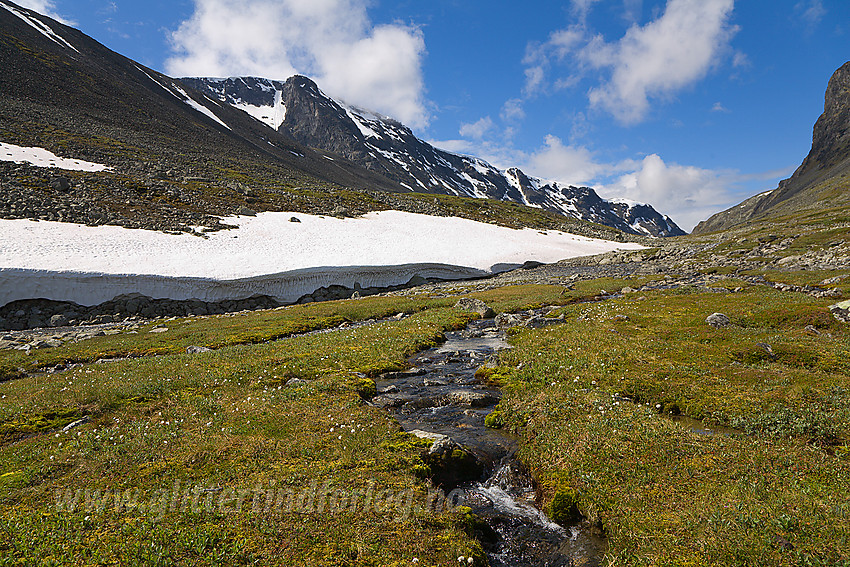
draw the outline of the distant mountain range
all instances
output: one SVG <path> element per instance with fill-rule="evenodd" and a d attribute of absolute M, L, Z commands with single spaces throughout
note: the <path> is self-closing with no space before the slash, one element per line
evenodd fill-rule
<path fill-rule="evenodd" d="M 674 236 L 685 234 L 670 218 L 657 212 L 652 206 L 625 200 L 610 201 L 601 198 L 589 187 L 564 186 L 529 176 L 515 167 L 501 171 L 481 159 L 441 150 L 416 137 L 409 128 L 391 118 L 335 100 L 323 93 L 314 81 L 297 75 L 283 81 L 252 77 L 216 78 L 181 78 L 181 82 L 211 98 L 244 111 L 271 128 L 302 144 L 334 153 L 397 182 L 409 191 L 504 200 L 541 208 L 580 219 L 613 227 L 628 233 L 656 236 Z"/>
<path fill-rule="evenodd" d="M 181 231 L 244 210 L 297 210 L 322 214 L 338 209 L 358 211 L 397 206 L 403 194 L 441 194 L 495 199 L 524 205 L 605 226 L 636 235 L 671 236 L 684 233 L 671 220 L 647 205 L 624 201 L 607 201 L 587 187 L 566 187 L 529 176 L 514 167 L 503 172 L 480 159 L 440 150 L 421 140 L 399 122 L 328 98 L 310 78 L 295 76 L 281 82 L 262 79 L 174 79 L 113 52 L 80 31 L 6 0 L 0 2 L 0 142 L 47 148 L 59 155 L 110 165 L 108 173 L 61 174 L 69 179 L 60 182 L 29 167 L 0 161 L 0 217 L 57 220 Z M 426 212 L 444 205 L 436 200 L 432 203 L 410 202 L 408 209 Z M 366 192 L 361 196 L 345 193 L 345 189 Z"/>
<path fill-rule="evenodd" d="M 850 174 L 850 61 L 834 72 L 828 84 L 825 95 L 824 111 L 814 126 L 812 146 L 808 155 L 790 178 L 780 182 L 778 188 L 758 194 L 727 210 L 716 214 L 696 226 L 692 234 L 701 234 L 723 230 L 749 222 L 767 219 L 773 216 L 793 214 L 813 205 L 824 208 L 837 205 L 845 205 L 848 200 L 847 180 L 841 180 Z"/>

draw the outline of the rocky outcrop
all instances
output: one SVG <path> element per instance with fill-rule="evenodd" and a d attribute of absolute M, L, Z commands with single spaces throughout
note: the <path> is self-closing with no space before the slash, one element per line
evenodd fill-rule
<path fill-rule="evenodd" d="M 850 173 L 850 62 L 847 62 L 833 74 L 827 86 L 823 113 L 814 126 L 811 150 L 791 178 L 781 181 L 776 190 L 755 196 L 734 207 L 716 214 L 695 227 L 692 234 L 702 234 L 723 230 L 748 221 L 769 215 L 781 207 L 790 210 L 816 205 L 825 197 L 817 187 L 819 183 Z"/>

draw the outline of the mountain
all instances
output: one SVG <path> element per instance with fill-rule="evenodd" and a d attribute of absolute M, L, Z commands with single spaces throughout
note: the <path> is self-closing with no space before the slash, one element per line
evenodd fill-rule
<path fill-rule="evenodd" d="M 701 234 L 723 230 L 744 223 L 768 219 L 783 215 L 792 215 L 802 210 L 814 207 L 824 208 L 848 204 L 848 188 L 845 180 L 850 171 L 850 62 L 847 62 L 833 74 L 827 86 L 823 113 L 814 125 L 811 151 L 790 178 L 780 182 L 777 189 L 759 194 L 698 224 L 692 234 Z"/>
<path fill-rule="evenodd" d="M 673 221 L 647 205 L 624 200 L 610 201 L 601 199 L 592 188 L 565 186 L 532 177 L 513 167 L 503 172 L 479 158 L 461 155 L 439 149 L 416 137 L 409 128 L 391 118 L 337 101 L 324 94 L 311 79 L 296 75 L 283 82 L 255 77 L 213 78 L 181 78 L 181 82 L 213 99 L 244 111 L 274 130 L 301 144 L 331 152 L 395 181 L 410 191 L 502 200 L 540 208 L 576 218 L 613 227 L 628 233 L 655 236 L 674 236 L 685 234 Z"/>
<path fill-rule="evenodd" d="M 270 129 L 240 111 L 186 88 L 175 80 L 116 53 L 77 30 L 5 0 L 0 0 L 0 141 L 20 146 L 45 148 L 58 155 L 106 164 L 111 170 L 99 173 L 63 172 L 0 160 L 0 216 L 7 218 L 35 218 L 162 229 L 185 230 L 187 226 L 216 223 L 212 216 L 225 216 L 247 208 L 258 210 L 312 210 L 328 212 L 345 203 L 343 189 L 405 192 L 401 186 L 387 178 L 322 151 L 308 148 Z M 64 190 L 56 192 L 51 186 L 57 184 Z"/>
<path fill-rule="evenodd" d="M 635 234 L 672 234 L 679 228 L 647 206 L 604 201 L 588 188 L 564 188 L 526 176 L 517 170 L 499 171 L 479 159 L 443 152 L 415 138 L 408 128 L 393 120 L 339 104 L 323 95 L 311 80 L 295 77 L 282 84 L 262 80 L 210 83 L 206 86 L 175 80 L 112 51 L 75 29 L 6 0 L 0 2 L 0 142 L 49 150 L 59 156 L 103 164 L 106 171 L 68 171 L 0 160 L 0 218 L 27 218 L 188 232 L 222 229 L 221 216 L 279 210 L 324 214 L 357 214 L 389 208 L 445 216 L 458 216 L 519 227 L 552 228 L 611 240 L 624 237 L 610 226 Z M 447 197 L 453 195 L 480 197 L 473 202 Z M 223 91 L 228 93 L 230 105 L 221 101 Z M 504 206 L 480 196 L 504 200 Z M 515 203 L 532 206 L 514 208 Z"/>

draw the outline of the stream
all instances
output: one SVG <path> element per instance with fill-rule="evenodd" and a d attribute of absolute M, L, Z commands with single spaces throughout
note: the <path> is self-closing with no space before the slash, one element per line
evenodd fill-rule
<path fill-rule="evenodd" d="M 378 393 L 370 403 L 390 410 L 404 429 L 418 436 L 433 439 L 435 448 L 441 443 L 460 448 L 475 456 L 476 466 L 456 475 L 451 470 L 433 479 L 447 493 L 451 503 L 470 507 L 489 527 L 480 539 L 492 566 L 577 567 L 594 567 L 601 564 L 604 541 L 592 535 L 589 526 L 582 524 L 563 527 L 550 520 L 535 504 L 537 492 L 530 476 L 515 456 L 517 442 L 508 433 L 485 427 L 484 420 L 501 398 L 500 390 L 475 378 L 475 372 L 480 366 L 494 359 L 498 351 L 511 347 L 492 318 L 472 321 L 463 331 L 447 333 L 446 343 L 410 357 L 410 370 L 385 374 L 376 381 Z M 521 315 L 539 315 L 533 312 Z"/>

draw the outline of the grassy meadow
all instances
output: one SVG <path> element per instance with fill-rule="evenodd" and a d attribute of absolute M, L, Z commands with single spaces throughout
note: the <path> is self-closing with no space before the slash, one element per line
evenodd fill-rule
<path fill-rule="evenodd" d="M 0 565 L 458 565 L 459 556 L 483 566 L 487 560 L 463 512 L 444 507 L 420 472 L 425 443 L 404 433 L 387 412 L 362 403 L 380 372 L 404 368 L 408 355 L 438 343 L 447 330 L 460 328 L 476 315 L 451 308 L 458 298 L 416 290 L 407 294 L 295 306 L 271 311 L 160 321 L 118 334 L 23 354 L 17 351 L 0 351 L 0 365 L 7 380 L 0 384 Z M 608 536 L 605 565 L 850 565 L 850 345 L 846 328 L 829 314 L 828 301 L 729 278 L 712 291 L 696 288 L 640 291 L 598 301 L 602 290 L 636 289 L 649 280 L 593 280 L 562 286 L 527 285 L 459 293 L 484 300 L 498 312 L 550 305 L 565 324 L 509 331 L 513 349 L 502 352 L 499 367 L 481 373 L 502 386 L 505 396 L 492 423 L 518 435 L 522 456 L 538 483 L 540 505 L 557 517 L 571 504 Z M 726 313 L 733 324 L 717 330 L 704 323 L 712 312 Z M 38 373 L 39 368 L 77 363 L 64 372 Z M 188 355 L 186 346 L 206 346 L 212 351 Z"/>

